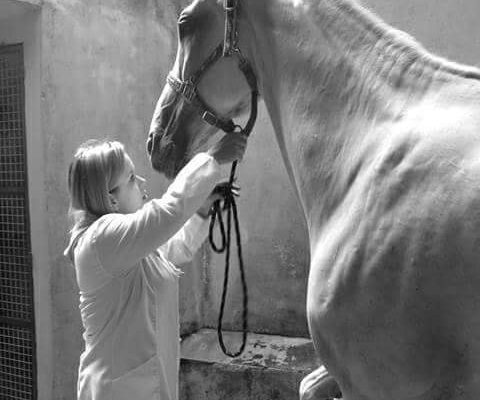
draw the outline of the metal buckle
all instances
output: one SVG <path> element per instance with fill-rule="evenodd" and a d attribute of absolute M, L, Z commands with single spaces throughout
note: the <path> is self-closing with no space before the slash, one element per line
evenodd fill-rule
<path fill-rule="evenodd" d="M 202 116 L 202 119 L 209 124 L 215 126 L 215 127 L 219 127 L 218 124 L 219 119 L 212 113 L 208 111 L 205 111 Z"/>

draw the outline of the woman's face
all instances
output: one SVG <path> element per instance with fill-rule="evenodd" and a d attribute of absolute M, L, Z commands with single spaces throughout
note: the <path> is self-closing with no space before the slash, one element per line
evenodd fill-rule
<path fill-rule="evenodd" d="M 146 180 L 142 177 L 135 174 L 135 168 L 133 163 L 129 156 L 125 154 L 125 166 L 124 170 L 115 184 L 109 193 L 113 196 L 115 203 L 114 207 L 118 213 L 126 214 L 135 212 L 141 208 L 148 198 L 146 191 Z"/>

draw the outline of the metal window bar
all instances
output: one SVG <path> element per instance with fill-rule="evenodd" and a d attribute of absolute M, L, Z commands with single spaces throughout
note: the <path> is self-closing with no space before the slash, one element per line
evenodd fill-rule
<path fill-rule="evenodd" d="M 28 182 L 26 172 L 26 148 L 23 49 L 22 45 L 0 46 L 0 400 L 36 400 L 36 372 L 33 297 L 33 284 L 28 207 Z"/>

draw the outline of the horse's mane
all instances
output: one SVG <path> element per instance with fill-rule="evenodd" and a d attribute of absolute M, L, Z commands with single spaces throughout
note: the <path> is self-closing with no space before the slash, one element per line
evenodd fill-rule
<path fill-rule="evenodd" d="M 470 66 L 454 62 L 442 57 L 437 56 L 428 51 L 416 40 L 406 33 L 393 28 L 367 9 L 357 3 L 353 0 L 306 0 L 310 2 L 310 6 L 319 5 L 324 2 L 332 12 L 330 23 L 333 24 L 344 21 L 345 15 L 352 22 L 374 36 L 383 43 L 384 49 L 394 58 L 409 65 L 415 62 L 421 62 L 427 67 L 433 70 L 440 71 L 461 77 L 480 80 L 480 69 Z"/>

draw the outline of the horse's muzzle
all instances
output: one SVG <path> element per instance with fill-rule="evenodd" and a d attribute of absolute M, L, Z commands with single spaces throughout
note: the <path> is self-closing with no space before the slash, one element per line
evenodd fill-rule
<path fill-rule="evenodd" d="M 159 172 L 164 174 L 169 178 L 173 178 L 177 172 L 176 147 L 174 142 L 167 136 L 163 130 L 158 132 L 150 132 L 146 145 L 147 152 L 149 155 L 152 168 Z"/>

